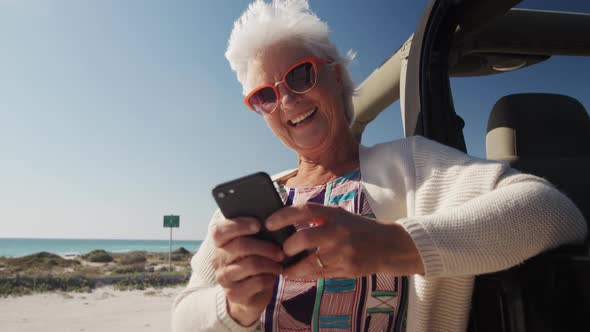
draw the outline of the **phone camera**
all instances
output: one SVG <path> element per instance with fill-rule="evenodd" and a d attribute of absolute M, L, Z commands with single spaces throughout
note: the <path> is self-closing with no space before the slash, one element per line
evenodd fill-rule
<path fill-rule="evenodd" d="M 235 192 L 235 190 L 233 189 L 229 189 L 228 192 L 230 194 L 234 194 Z"/>
<path fill-rule="evenodd" d="M 220 192 L 217 194 L 218 198 L 222 198 L 221 199 L 225 197 L 225 193 L 221 192 Z"/>

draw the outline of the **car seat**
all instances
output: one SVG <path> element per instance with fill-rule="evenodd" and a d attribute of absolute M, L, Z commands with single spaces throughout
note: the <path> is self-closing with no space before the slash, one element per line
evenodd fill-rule
<path fill-rule="evenodd" d="M 580 209 L 588 222 L 590 218 L 590 129 L 590 117 L 580 102 L 568 96 L 543 93 L 525 93 L 505 96 L 496 103 L 489 117 L 486 140 L 487 158 L 508 162 L 513 168 L 545 178 L 571 199 Z M 491 331 L 519 332 L 526 331 L 590 331 L 590 257 L 587 239 L 584 245 L 568 245 L 532 258 L 523 264 L 504 271 L 478 276 L 475 283 L 468 331 L 476 332 Z"/>

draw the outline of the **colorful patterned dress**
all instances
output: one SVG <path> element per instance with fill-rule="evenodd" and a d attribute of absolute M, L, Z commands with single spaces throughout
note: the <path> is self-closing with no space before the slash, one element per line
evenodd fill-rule
<path fill-rule="evenodd" d="M 408 282 L 406 277 L 396 277 L 384 274 L 374 274 L 367 277 L 344 279 L 332 279 L 286 280 L 281 277 L 275 286 L 272 300 L 261 317 L 262 331 L 399 331 L 404 331 L 408 293 Z M 359 214 L 371 218 L 375 217 L 361 188 L 360 171 L 358 170 L 342 176 L 324 185 L 304 188 L 289 188 L 276 184 L 285 205 L 302 204 L 306 202 L 312 202 L 328 205 L 337 205 L 352 213 Z M 302 224 L 298 229 L 310 227 Z"/>

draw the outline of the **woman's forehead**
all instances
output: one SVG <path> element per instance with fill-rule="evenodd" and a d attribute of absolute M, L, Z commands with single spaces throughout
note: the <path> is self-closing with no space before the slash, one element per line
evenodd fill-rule
<path fill-rule="evenodd" d="M 249 62 L 248 69 L 248 81 L 250 85 L 258 85 L 271 82 L 275 82 L 281 79 L 285 72 L 295 63 L 305 58 L 314 55 L 310 51 L 299 43 L 279 43 L 265 49 Z"/>

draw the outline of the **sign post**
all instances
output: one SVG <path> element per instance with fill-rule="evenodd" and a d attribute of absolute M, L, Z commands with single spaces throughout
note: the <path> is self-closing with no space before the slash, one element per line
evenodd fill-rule
<path fill-rule="evenodd" d="M 179 216 L 173 215 L 167 215 L 169 216 L 164 216 L 164 220 L 163 225 L 166 229 L 166 227 L 170 228 L 169 252 L 169 272 L 172 271 L 171 257 L 172 247 L 172 229 L 174 228 L 178 228 L 179 226 Z"/>

